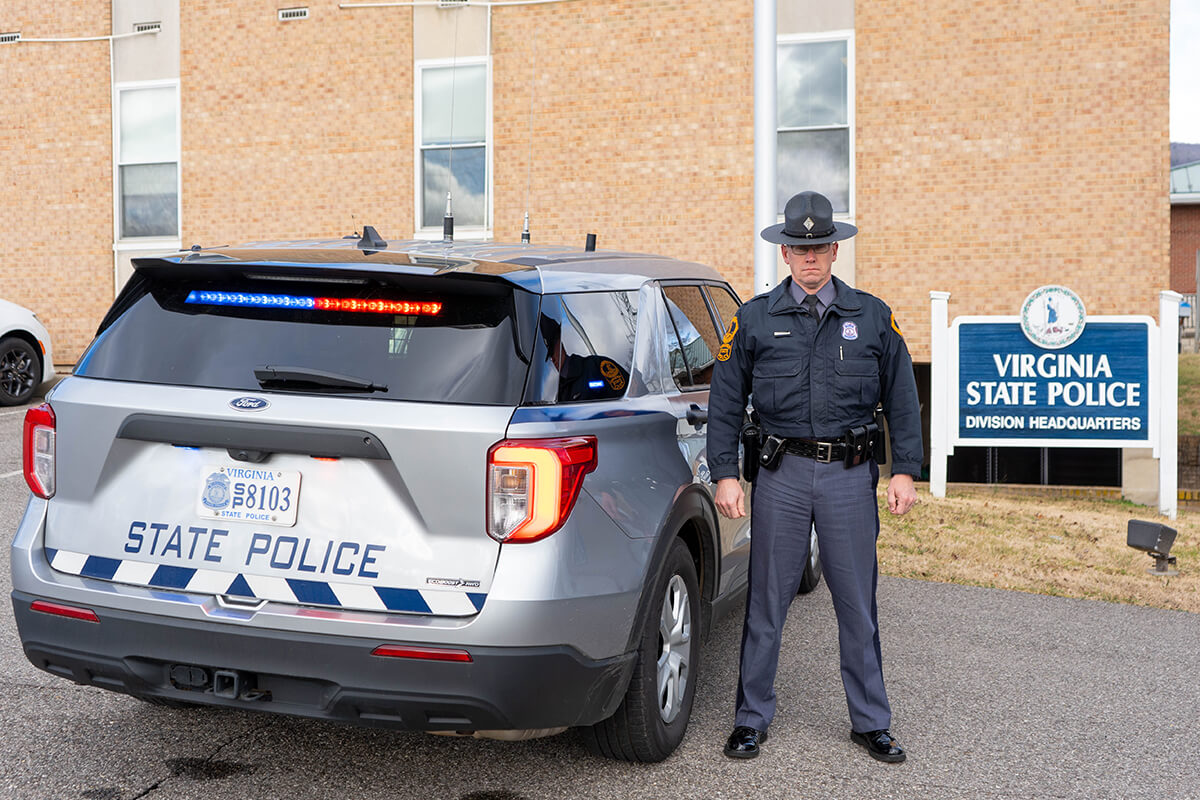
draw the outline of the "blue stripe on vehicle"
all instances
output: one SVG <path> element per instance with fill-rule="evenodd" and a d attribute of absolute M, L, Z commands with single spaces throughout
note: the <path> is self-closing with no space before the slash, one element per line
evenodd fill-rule
<path fill-rule="evenodd" d="M 225 594 L 247 597 L 251 598 L 255 598 L 256 596 L 243 576 L 239 574 L 229 587 Z"/>
<path fill-rule="evenodd" d="M 478 593 L 466 593 L 468 598 L 471 602 L 477 611 L 482 610 L 487 596 L 486 594 Z"/>
<path fill-rule="evenodd" d="M 196 569 L 184 567 L 162 565 L 157 568 L 148 585 L 162 588 L 185 589 L 195 573 Z"/>
<path fill-rule="evenodd" d="M 47 547 L 44 551 L 46 555 L 46 559 L 48 563 L 52 563 L 58 551 L 57 549 Z"/>
<path fill-rule="evenodd" d="M 421 613 L 428 614 L 433 612 L 417 590 L 380 587 L 374 587 L 377 594 L 388 609 L 394 611 Z"/>
<path fill-rule="evenodd" d="M 106 580 L 111 580 L 120 566 L 122 562 L 121 560 L 102 557 L 93 555 L 88 557 L 81 570 L 80 575 L 87 577 L 96 578 Z"/>
<path fill-rule="evenodd" d="M 303 603 L 336 606 L 341 606 L 340 601 L 327 583 L 290 578 L 286 581 L 299 602 Z"/>

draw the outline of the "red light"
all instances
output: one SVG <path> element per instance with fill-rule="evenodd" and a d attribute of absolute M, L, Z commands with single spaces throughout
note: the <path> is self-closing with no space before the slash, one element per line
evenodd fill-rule
<path fill-rule="evenodd" d="M 488 452 L 488 533 L 502 542 L 532 542 L 542 539 L 560 529 L 568 518 L 579 495 L 585 476 L 597 467 L 597 444 L 594 435 L 551 439 L 508 439 L 493 445 Z M 523 473 L 527 478 L 513 481 L 507 472 Z M 523 519 L 505 517 L 505 512 L 514 509 Z M 507 479 L 519 488 L 514 491 L 504 486 Z"/>
<path fill-rule="evenodd" d="M 422 302 L 410 301 L 364 300 L 349 298 L 336 298 L 320 297 L 314 299 L 314 307 L 321 310 L 352 312 L 435 316 L 443 309 L 443 303 L 430 301 Z"/>
<path fill-rule="evenodd" d="M 23 471 L 26 482 L 33 493 L 40 498 L 48 499 L 55 494 L 55 439 L 56 419 L 50 404 L 44 403 L 27 411 L 24 419 L 23 436 Z"/>
<path fill-rule="evenodd" d="M 393 645 L 382 645 L 372 650 L 372 655 L 385 657 L 470 663 L 474 660 L 467 651 L 454 649 Z"/>
<path fill-rule="evenodd" d="M 44 613 L 79 620 L 97 623 L 101 622 L 94 612 L 88 609 L 62 605 L 46 601 L 39 600 L 31 603 L 31 610 Z"/>

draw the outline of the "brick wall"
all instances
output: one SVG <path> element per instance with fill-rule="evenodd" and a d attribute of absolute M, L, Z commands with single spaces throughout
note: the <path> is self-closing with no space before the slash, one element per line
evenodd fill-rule
<path fill-rule="evenodd" d="M 856 5 L 857 93 L 857 284 L 892 303 L 916 360 L 929 360 L 929 290 L 951 291 L 950 314 L 1016 314 L 1028 292 L 1049 282 L 1069 286 L 1081 296 L 1089 314 L 1157 314 L 1157 294 L 1169 285 L 1168 120 L 1168 0 L 983 3 L 958 0 L 861 0 Z"/>
<path fill-rule="evenodd" d="M 216 245 L 260 239 L 347 235 L 369 223 L 388 239 L 409 237 L 413 231 L 412 8 L 339 10 L 334 0 L 308 1 L 310 19 L 279 23 L 275 0 L 250 0 L 233 4 L 220 0 L 191 0 L 181 3 L 182 242 Z"/>
<path fill-rule="evenodd" d="M 89 341 L 113 296 L 112 238 L 113 234 L 111 108 L 108 43 L 101 41 L 73 43 L 24 43 L 0 45 L 0 69 L 4 91 L 3 123 L 0 127 L 0 285 L 0 296 L 35 310 L 50 330 L 58 364 L 72 364 Z M 24 39 L 105 36 L 110 32 L 110 3 L 93 0 L 61 0 L 51 3 L 28 0 L 5 0 L 0 15 L 0 31 L 20 31 Z"/>
<path fill-rule="evenodd" d="M 1170 251 L 1171 255 L 1170 288 L 1180 293 L 1191 293 L 1196 291 L 1197 252 L 1200 251 L 1200 204 L 1193 205 L 1175 205 L 1171 207 L 1171 244 Z"/>
<path fill-rule="evenodd" d="M 598 233 L 598 247 L 655 252 L 711 264 L 721 270 L 745 298 L 753 280 L 753 4 L 744 0 L 713 0 L 704 4 L 682 0 L 585 0 L 571 3 L 495 8 L 492 17 L 495 166 L 494 228 L 497 239 L 520 240 L 531 149 L 533 162 L 530 201 L 534 242 L 582 245 L 587 232 Z M 531 91 L 534 105 L 532 149 L 529 136 Z"/>

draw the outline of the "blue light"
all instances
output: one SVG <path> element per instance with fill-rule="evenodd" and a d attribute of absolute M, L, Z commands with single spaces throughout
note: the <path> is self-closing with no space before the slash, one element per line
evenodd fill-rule
<path fill-rule="evenodd" d="M 276 294 L 231 292 L 207 291 L 192 290 L 184 302 L 191 304 L 217 305 L 222 306 L 306 309 L 314 309 L 316 298 L 311 297 Z"/>
<path fill-rule="evenodd" d="M 603 380 L 593 380 L 588 382 L 588 387 L 591 389 L 598 389 L 603 388 L 605 384 Z"/>

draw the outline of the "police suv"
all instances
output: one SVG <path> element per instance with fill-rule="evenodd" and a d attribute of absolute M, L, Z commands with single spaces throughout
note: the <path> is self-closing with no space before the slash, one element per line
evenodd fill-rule
<path fill-rule="evenodd" d="M 593 752 L 616 758 L 654 762 L 670 755 L 685 734 L 701 663 L 700 640 L 716 614 L 741 598 L 748 570 L 749 518 L 727 521 L 716 514 L 704 455 L 707 391 L 716 351 L 739 302 L 731 288 L 709 267 L 656 256 L 489 243 L 385 242 L 369 228 L 361 239 L 259 244 L 141 259 L 76 368 L 24 420 L 24 470 L 33 494 L 12 545 L 13 604 L 24 651 L 35 666 L 60 676 L 168 706 L 215 705 L 418 730 L 520 738 L 579 727 Z"/>

